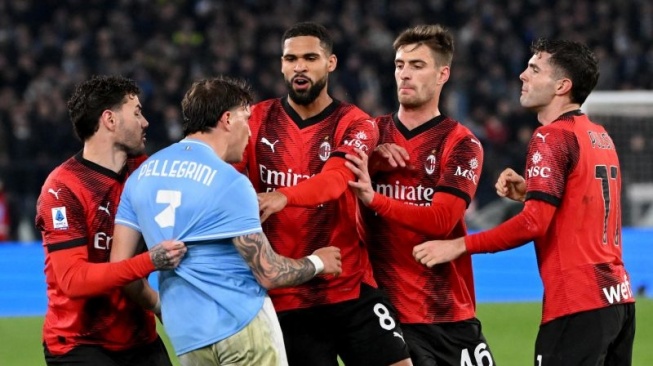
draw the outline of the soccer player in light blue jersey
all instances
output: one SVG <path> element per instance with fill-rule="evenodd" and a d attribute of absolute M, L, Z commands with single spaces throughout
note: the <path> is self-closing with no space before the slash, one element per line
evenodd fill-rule
<path fill-rule="evenodd" d="M 230 165 L 241 160 L 250 134 L 248 122 L 252 98 L 249 86 L 241 81 L 225 77 L 219 77 L 195 82 L 182 100 L 184 139 L 152 155 L 126 183 L 116 218 L 115 239 L 121 245 L 112 247 L 111 260 L 116 261 L 133 256 L 142 235 L 148 247 L 165 239 L 183 240 L 189 249 L 177 270 L 161 271 L 159 285 L 163 322 L 182 365 L 287 365 L 283 338 L 275 312 L 266 290 L 277 287 L 295 285 L 305 282 L 320 274 L 339 275 L 341 271 L 340 251 L 334 247 L 320 248 L 307 257 L 292 259 L 278 255 L 271 247 L 261 228 L 257 197 L 249 180 Z M 156 295 L 148 288 L 134 284 L 128 291 L 144 303 L 156 301 Z"/>

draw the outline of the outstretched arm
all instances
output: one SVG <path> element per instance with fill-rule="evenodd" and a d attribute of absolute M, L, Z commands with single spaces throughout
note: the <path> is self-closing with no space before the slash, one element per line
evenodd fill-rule
<path fill-rule="evenodd" d="M 112 262 L 126 260 L 135 256 L 142 238 L 141 233 L 131 227 L 120 224 L 116 224 L 114 231 L 114 239 L 110 258 Z M 166 241 L 137 256 L 147 255 L 150 257 L 156 269 L 172 269 L 178 266 L 186 251 L 186 248 L 183 242 L 170 240 Z M 158 316 L 160 313 L 160 302 L 158 293 L 152 289 L 147 280 L 142 277 L 124 286 L 125 293 L 135 302 L 145 308 L 154 311 Z"/>
<path fill-rule="evenodd" d="M 348 188 L 347 182 L 353 178 L 351 171 L 345 167 L 345 159 L 338 157 L 332 157 L 325 164 L 321 172 L 310 178 L 294 186 L 281 188 L 273 192 L 258 194 L 259 204 L 259 208 L 261 212 L 261 221 L 263 222 L 271 215 L 282 210 L 286 206 L 313 207 L 326 202 L 339 198 Z"/>
<path fill-rule="evenodd" d="M 336 247 L 326 247 L 318 249 L 310 256 L 297 259 L 288 258 L 275 253 L 264 233 L 260 232 L 233 238 L 233 242 L 239 252 L 251 268 L 258 282 L 267 289 L 271 289 L 279 287 L 296 285 L 306 282 L 319 274 L 332 274 L 337 276 L 342 272 L 340 250 Z"/>
<path fill-rule="evenodd" d="M 500 225 L 490 230 L 451 240 L 434 240 L 425 242 L 414 247 L 413 256 L 419 262 L 429 267 L 454 260 L 466 252 L 471 254 L 480 253 L 491 253 L 508 250 L 522 245 L 545 234 L 555 214 L 556 207 L 543 201 L 531 199 L 526 204 L 522 212 Z"/>
<path fill-rule="evenodd" d="M 70 298 L 81 298 L 101 295 L 112 289 L 120 287 L 132 281 L 146 276 L 156 269 L 148 253 L 143 254 L 129 260 L 112 263 L 92 263 L 88 261 L 86 245 L 55 251 L 49 253 L 49 260 L 53 268 L 53 272 L 62 292 Z"/>

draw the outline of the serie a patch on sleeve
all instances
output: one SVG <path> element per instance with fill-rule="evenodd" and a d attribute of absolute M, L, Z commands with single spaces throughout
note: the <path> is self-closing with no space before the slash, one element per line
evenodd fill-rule
<path fill-rule="evenodd" d="M 68 223 L 66 213 L 66 207 L 56 207 L 51 209 L 52 211 L 53 228 L 56 229 L 68 229 Z"/>

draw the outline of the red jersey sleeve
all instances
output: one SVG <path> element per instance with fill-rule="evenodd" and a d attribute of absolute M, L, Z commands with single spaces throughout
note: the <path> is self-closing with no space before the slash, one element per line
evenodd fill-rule
<path fill-rule="evenodd" d="M 547 230 L 552 220 L 556 210 L 556 207 L 546 202 L 538 200 L 531 200 L 526 202 L 523 210 L 514 217 L 509 220 L 490 230 L 466 236 L 465 241 L 467 252 L 471 254 L 480 253 L 493 253 L 510 249 L 520 246 L 544 234 Z"/>
<path fill-rule="evenodd" d="M 573 169 L 577 161 L 579 146 L 573 132 L 548 125 L 538 128 L 534 133 L 529 144 L 526 163 L 525 177 L 527 188 L 526 200 L 531 199 L 537 199 L 545 201 L 555 206 L 560 204 L 565 188 L 568 176 Z"/>
<path fill-rule="evenodd" d="M 340 123 L 338 129 L 342 130 L 341 137 L 338 142 L 336 149 L 332 152 L 331 156 L 337 156 L 343 158 L 347 154 L 355 154 L 354 149 L 357 148 L 368 154 L 372 152 L 378 143 L 379 139 L 379 132 L 377 123 L 370 117 L 363 113 L 355 113 L 352 117 L 346 116 L 342 118 L 352 118 L 352 121 L 348 123 Z"/>
<path fill-rule="evenodd" d="M 114 263 L 91 263 L 88 258 L 86 213 L 82 204 L 67 185 L 55 182 L 49 185 L 48 191 L 41 195 L 38 207 L 37 225 L 42 232 L 44 244 L 47 252 L 47 259 L 52 265 L 54 275 L 62 292 L 71 298 L 101 295 L 110 289 L 122 286 L 132 281 L 146 276 L 155 269 L 148 253 L 142 254 L 127 261 Z"/>
<path fill-rule="evenodd" d="M 463 199 L 469 205 L 476 192 L 480 175 L 482 170 L 484 155 L 482 147 L 480 143 L 473 135 L 469 134 L 456 141 L 451 147 L 445 146 L 446 151 L 443 155 L 444 160 L 442 168 L 442 172 L 436 188 L 436 192 L 446 192 L 457 196 Z"/>
<path fill-rule="evenodd" d="M 86 213 L 83 204 L 79 200 L 76 194 L 72 192 L 69 186 L 58 181 L 51 181 L 48 190 L 42 193 L 39 199 L 36 226 L 42 231 L 43 239 L 43 243 L 49 252 L 60 248 L 66 248 L 86 245 L 87 228 L 86 217 Z"/>
<path fill-rule="evenodd" d="M 281 188 L 277 190 L 288 198 L 288 206 L 311 207 L 338 198 L 348 189 L 348 181 L 352 180 L 355 178 L 353 173 L 344 165 L 345 161 L 343 158 L 333 157 L 326 162 L 321 172 L 310 179 L 301 182 L 294 186 Z"/>
<path fill-rule="evenodd" d="M 51 262 L 54 274 L 61 291 L 70 298 L 87 297 L 101 295 L 114 288 L 123 286 L 137 279 L 145 277 L 155 269 L 148 252 L 143 253 L 124 261 L 108 263 L 89 263 L 87 257 L 87 249 L 84 245 L 48 253 Z"/>
<path fill-rule="evenodd" d="M 444 192 L 434 194 L 431 206 L 425 207 L 413 205 L 408 205 L 400 201 L 395 200 L 381 194 L 375 194 L 373 199 L 369 207 L 383 217 L 398 223 L 418 233 L 425 235 L 441 237 L 449 234 L 459 220 L 463 217 L 466 207 L 466 202 L 462 199 L 458 197 Z"/>

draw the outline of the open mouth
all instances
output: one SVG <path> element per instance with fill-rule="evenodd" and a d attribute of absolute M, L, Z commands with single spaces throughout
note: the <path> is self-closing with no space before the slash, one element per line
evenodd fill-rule
<path fill-rule="evenodd" d="M 304 90 L 309 88 L 310 86 L 310 81 L 308 78 L 302 77 L 296 77 L 294 78 L 293 79 L 293 85 L 295 89 L 300 90 Z"/>

